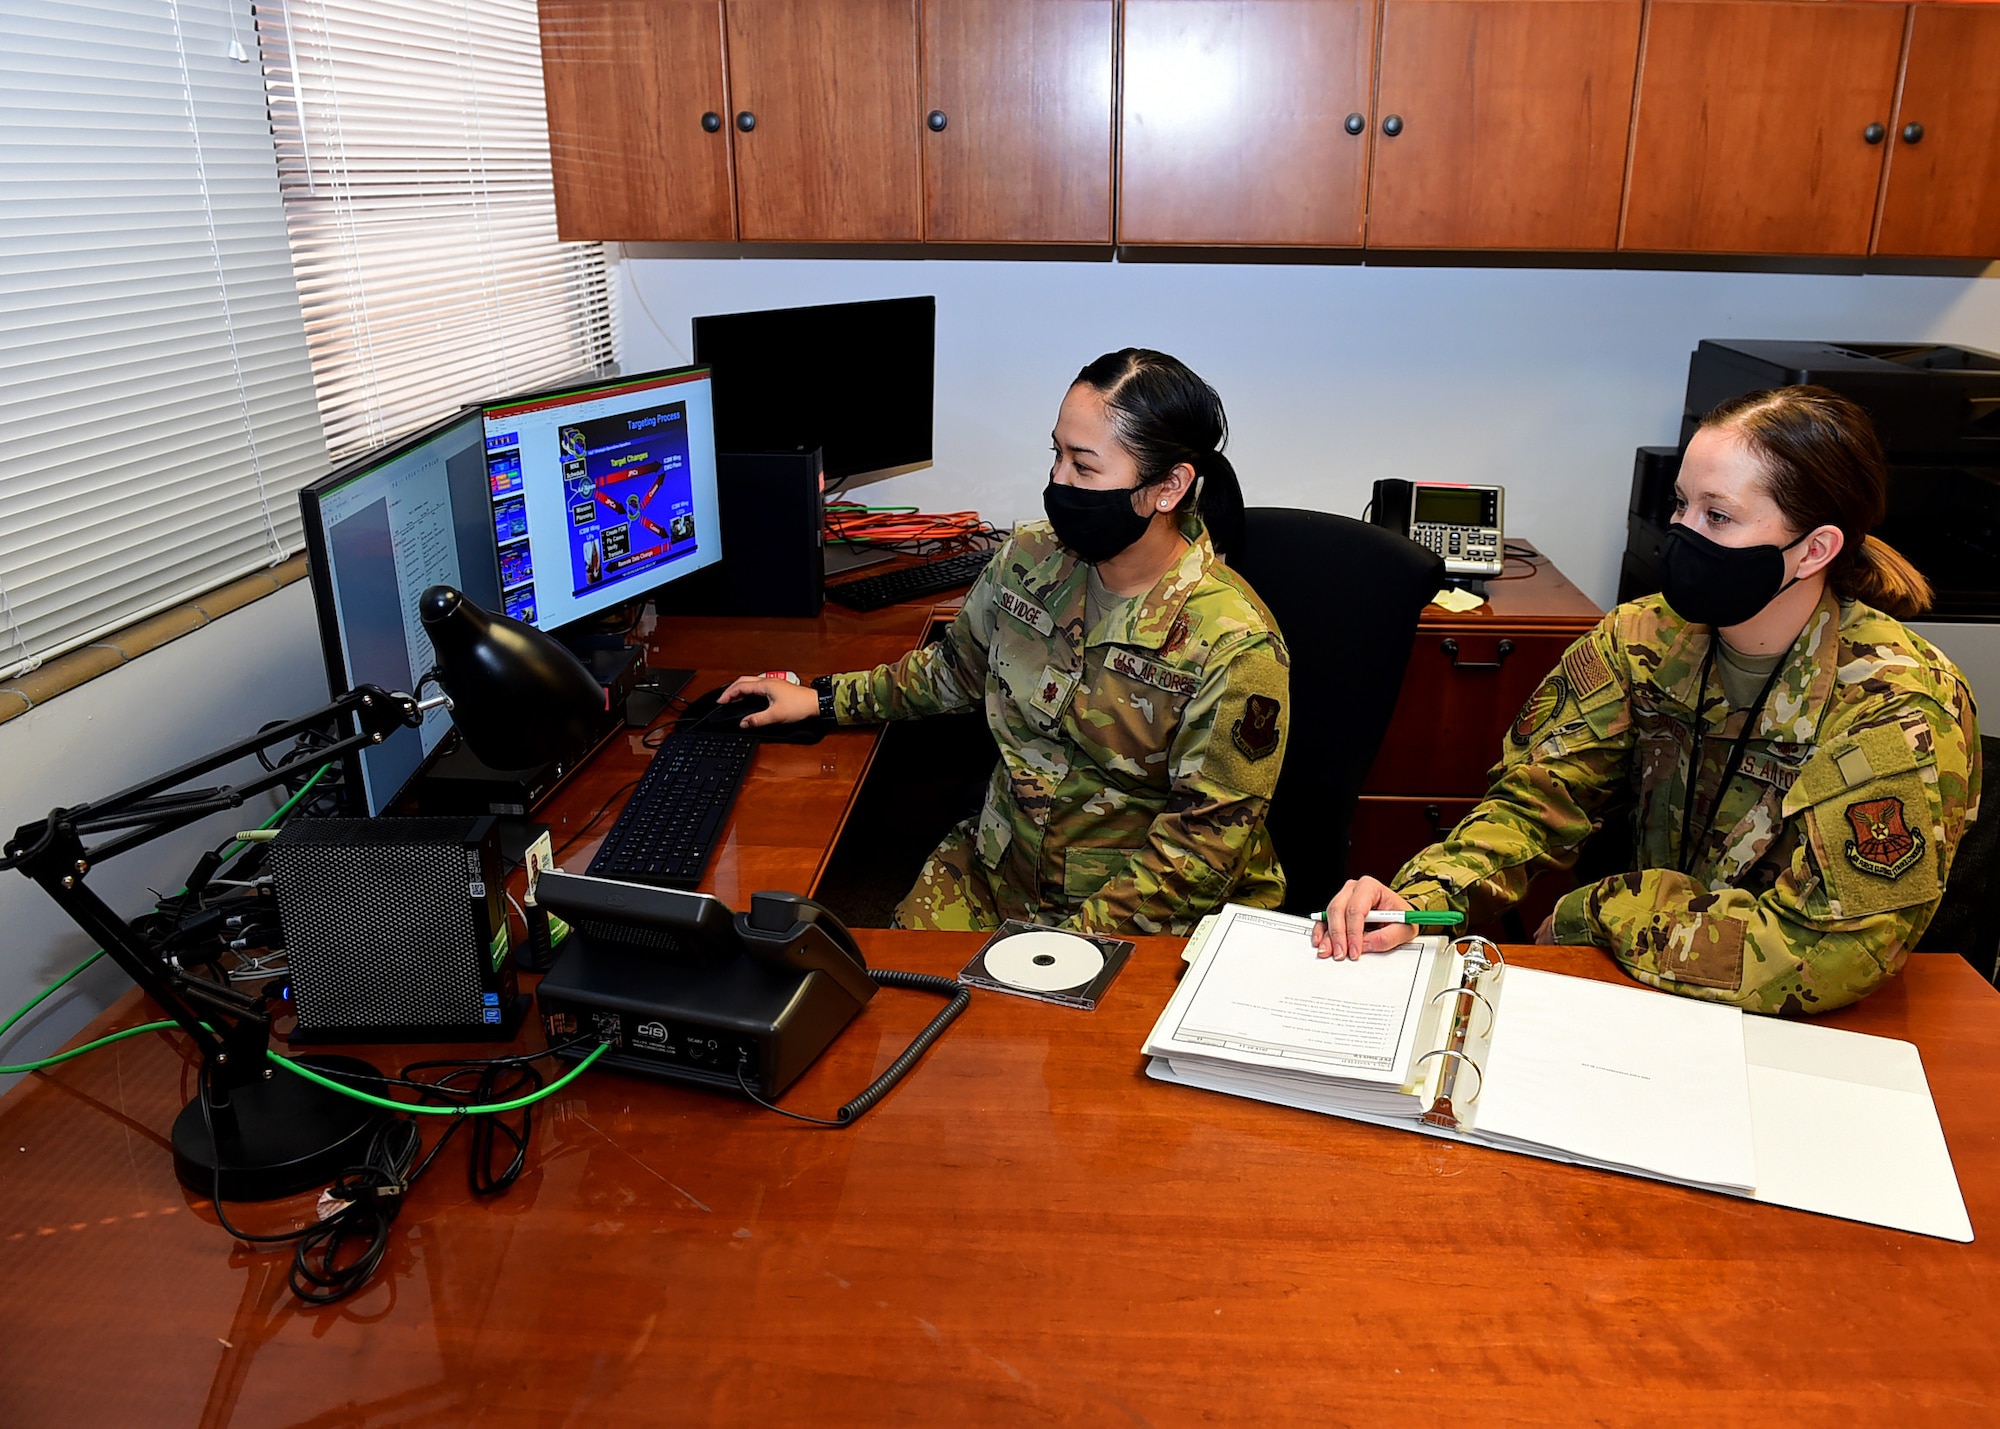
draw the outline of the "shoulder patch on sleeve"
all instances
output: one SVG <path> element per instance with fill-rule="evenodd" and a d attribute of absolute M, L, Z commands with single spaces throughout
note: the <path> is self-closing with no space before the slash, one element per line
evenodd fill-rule
<path fill-rule="evenodd" d="M 1552 724 L 1563 709 L 1568 693 L 1565 677 L 1560 670 L 1547 677 L 1524 705 L 1510 730 L 1510 738 L 1516 748 L 1524 749 L 1533 743 L 1537 734 Z"/>
<path fill-rule="evenodd" d="M 1577 641 L 1565 652 L 1560 663 L 1570 688 L 1580 700 L 1612 683 L 1613 675 L 1599 645 L 1597 637 L 1595 633 Z"/>
<path fill-rule="evenodd" d="M 1246 697 L 1243 716 L 1232 724 L 1232 740 L 1239 750 L 1250 760 L 1261 760 L 1275 751 L 1279 744 L 1279 720 L 1281 705 L 1279 700 L 1267 696 L 1254 694 Z"/>

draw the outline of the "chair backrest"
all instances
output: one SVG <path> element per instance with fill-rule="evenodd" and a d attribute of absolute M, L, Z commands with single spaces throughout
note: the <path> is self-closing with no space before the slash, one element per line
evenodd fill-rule
<path fill-rule="evenodd" d="M 1916 950 L 1959 952 L 1989 980 L 2000 986 L 2000 798 L 1990 794 L 1981 801 L 1984 816 L 1966 827 L 1953 859 L 1941 901 Z M 1983 778 L 1990 782 L 2000 768 L 2000 736 L 1981 736 Z"/>
<path fill-rule="evenodd" d="M 1290 730 L 1284 764 L 1268 816 L 1268 827 L 1288 880 L 1287 909 L 1301 914 L 1324 906 L 1344 880 L 1350 833 L 1360 787 L 1386 733 L 1411 650 L 1420 612 L 1445 582 L 1441 559 L 1398 534 L 1342 515 L 1284 508 L 1250 508 L 1246 511 L 1243 550 L 1229 563 L 1262 597 L 1278 624 L 1290 654 Z"/>

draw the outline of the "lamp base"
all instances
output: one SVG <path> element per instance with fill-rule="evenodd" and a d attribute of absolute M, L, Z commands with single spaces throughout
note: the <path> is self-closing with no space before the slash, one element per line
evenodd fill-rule
<path fill-rule="evenodd" d="M 172 1136 L 176 1175 L 188 1189 L 204 1196 L 217 1194 L 217 1167 L 221 1168 L 219 1195 L 226 1201 L 267 1201 L 329 1185 L 341 1171 L 364 1163 L 370 1137 L 389 1113 L 276 1069 L 269 1077 L 230 1090 L 228 1107 L 211 1107 L 205 1119 L 199 1092 L 175 1119 Z M 297 1059 L 315 1070 L 369 1081 L 380 1095 L 381 1072 L 362 1060 L 339 1056 L 315 1056 Z"/>

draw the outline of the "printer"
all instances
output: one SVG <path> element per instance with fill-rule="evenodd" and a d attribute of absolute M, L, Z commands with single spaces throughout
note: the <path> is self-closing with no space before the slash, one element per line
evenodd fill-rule
<path fill-rule="evenodd" d="M 1660 562 L 1682 453 L 1704 414 L 1721 402 L 1751 391 L 1796 384 L 1824 386 L 1854 401 L 1869 413 L 1885 451 L 1888 468 L 1887 514 L 1875 534 L 1896 548 L 1928 578 L 1937 594 L 1934 609 L 1913 626 L 1944 649 L 1967 674 L 1985 711 L 2000 710 L 2000 354 L 1940 344 L 1733 340 L 1702 340 L 1691 358 L 1677 446 L 1639 448 L 1636 454 L 1618 596 L 1621 602 L 1660 590 Z"/>

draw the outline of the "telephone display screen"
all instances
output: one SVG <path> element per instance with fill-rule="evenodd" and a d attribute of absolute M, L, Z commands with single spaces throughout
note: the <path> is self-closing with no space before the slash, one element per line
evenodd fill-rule
<path fill-rule="evenodd" d="M 1419 485 L 1413 490 L 1413 523 L 1478 527 L 1485 527 L 1494 524 L 1490 493 L 1475 489 L 1428 487 Z"/>

